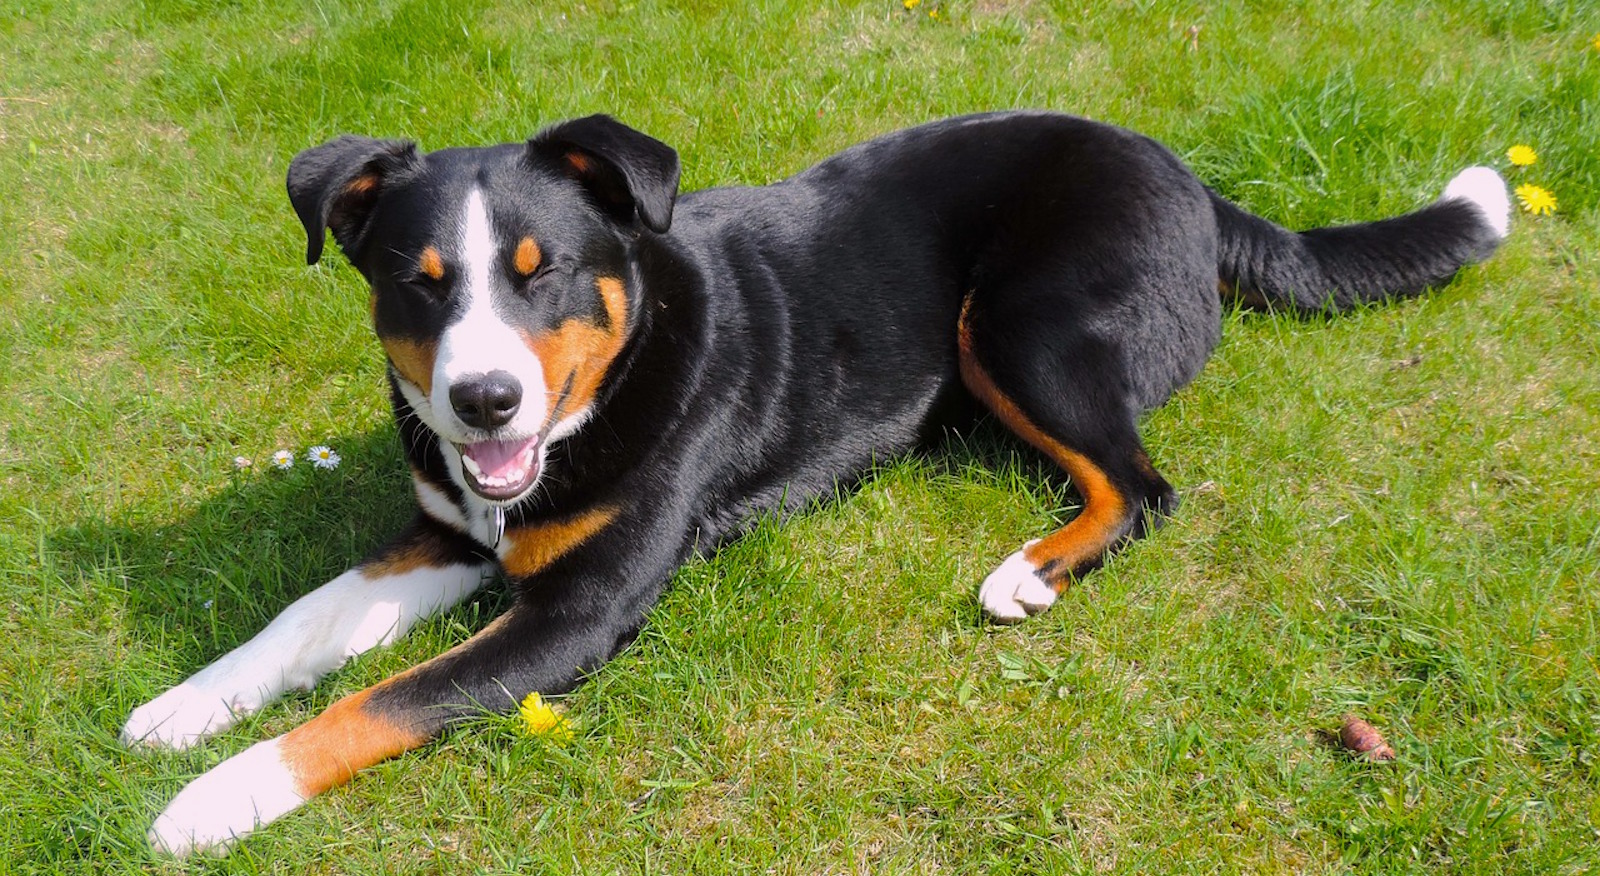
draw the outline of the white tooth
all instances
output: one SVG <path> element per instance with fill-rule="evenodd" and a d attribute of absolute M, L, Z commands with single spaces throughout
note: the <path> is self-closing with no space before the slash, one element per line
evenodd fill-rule
<path fill-rule="evenodd" d="M 481 468 L 478 463 L 469 456 L 462 454 L 462 460 L 464 468 L 475 477 L 481 478 L 482 472 Z"/>

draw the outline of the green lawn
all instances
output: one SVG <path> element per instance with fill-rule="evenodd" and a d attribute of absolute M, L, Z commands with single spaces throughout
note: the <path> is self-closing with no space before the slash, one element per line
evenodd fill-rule
<path fill-rule="evenodd" d="M 44 0 L 0 6 L 0 624 L 0 872 L 565 873 L 1593 873 L 1600 844 L 1600 13 L 1590 2 L 945 2 L 687 4 Z M 310 270 L 282 182 L 291 155 L 344 131 L 415 138 L 426 148 L 521 139 L 552 119 L 605 110 L 679 148 L 687 188 L 772 181 L 869 135 L 948 114 L 1005 107 L 1052 107 L 1132 126 L 1168 143 L 1229 198 L 1291 227 L 1373 218 L 1425 204 L 1460 167 L 1486 162 L 1556 194 L 1554 215 L 1519 214 L 1501 255 L 1424 299 L 1329 320 L 1232 313 L 1216 360 L 1145 427 L 1152 458 L 1186 498 L 1178 516 L 1029 624 L 999 629 L 981 621 L 975 586 L 1004 555 L 1073 514 L 1075 495 L 992 428 L 885 467 L 860 490 L 685 568 L 637 643 L 565 702 L 578 733 L 566 745 L 530 738 L 492 717 L 368 773 L 250 838 L 223 861 L 163 862 L 144 847 L 147 823 L 186 781 L 227 756 L 469 636 L 502 605 L 493 592 L 185 754 L 127 752 L 115 737 L 130 710 L 251 635 L 291 599 L 343 569 L 411 513 L 359 276 L 335 257 Z M 1366 715 L 1400 752 L 1395 765 L 1358 764 L 1326 743 L 1345 711 Z M 272 470 L 272 451 L 327 443 L 344 457 L 338 471 Z M 1510 172 L 1506 148 L 1532 145 L 1539 162 Z"/>

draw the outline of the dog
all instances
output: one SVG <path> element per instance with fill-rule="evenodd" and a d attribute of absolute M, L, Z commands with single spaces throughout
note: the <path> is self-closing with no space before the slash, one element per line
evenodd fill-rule
<path fill-rule="evenodd" d="M 153 822 L 151 844 L 174 854 L 223 847 L 377 762 L 423 745 L 462 717 L 513 708 L 526 693 L 566 693 L 633 638 L 671 575 L 698 550 L 728 541 L 761 516 L 798 510 L 872 467 L 984 412 L 1064 469 L 1084 505 L 1060 530 L 1021 546 L 982 582 L 977 599 L 994 622 L 1013 623 L 1050 607 L 1068 585 L 1174 512 L 1178 497 L 1143 450 L 1137 419 L 1195 377 L 1218 341 L 1226 298 L 1298 312 L 1334 311 L 1423 291 L 1492 254 L 1508 231 L 1509 203 L 1503 179 L 1484 166 L 1462 171 L 1433 203 L 1395 219 L 1293 233 L 1223 200 L 1158 142 L 1115 126 L 1051 112 L 1002 112 L 931 122 L 858 145 L 774 185 L 678 193 L 679 161 L 674 149 L 603 114 L 552 125 L 523 143 L 422 153 L 412 142 L 343 136 L 298 154 L 288 168 L 288 197 L 307 234 L 307 264 L 320 260 L 327 231 L 369 285 L 373 326 L 384 351 L 398 435 L 412 472 L 419 511 L 399 535 L 353 568 L 290 605 L 257 636 L 131 714 L 121 735 L 130 744 L 185 748 L 471 595 L 496 571 L 516 596 L 502 616 L 452 650 L 335 704 L 307 723 L 230 758 L 191 781 Z"/>

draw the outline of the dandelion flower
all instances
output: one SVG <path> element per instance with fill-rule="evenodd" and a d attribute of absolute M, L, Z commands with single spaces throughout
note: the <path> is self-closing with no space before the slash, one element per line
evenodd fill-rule
<path fill-rule="evenodd" d="M 921 0 L 903 0 L 903 8 L 909 11 L 913 10 L 920 4 Z M 1600 40 L 1600 37 L 1596 38 Z"/>
<path fill-rule="evenodd" d="M 281 470 L 286 470 L 293 466 L 295 458 L 291 451 L 284 449 L 280 449 L 273 454 L 272 459 L 272 464 L 277 468 Z"/>
<path fill-rule="evenodd" d="M 532 692 L 520 703 L 519 716 L 524 732 L 531 736 L 560 740 L 572 739 L 572 730 L 566 719 L 545 702 L 538 692 Z"/>
<path fill-rule="evenodd" d="M 1547 190 L 1539 186 L 1530 184 L 1526 184 L 1516 187 L 1515 192 L 1525 211 L 1536 215 L 1549 214 L 1555 212 L 1557 208 L 1557 202 L 1555 196 Z"/>
<path fill-rule="evenodd" d="M 1600 33 L 1596 33 L 1592 39 L 1590 46 L 1596 51 L 1600 51 Z"/>
<path fill-rule="evenodd" d="M 337 468 L 341 461 L 339 454 L 327 446 L 322 445 L 311 447 L 307 454 L 307 458 L 316 468 L 329 470 Z"/>
<path fill-rule="evenodd" d="M 1525 167 L 1533 165 L 1537 160 L 1537 153 L 1529 146 L 1519 144 L 1511 147 L 1506 154 L 1512 165 L 1519 167 Z"/>

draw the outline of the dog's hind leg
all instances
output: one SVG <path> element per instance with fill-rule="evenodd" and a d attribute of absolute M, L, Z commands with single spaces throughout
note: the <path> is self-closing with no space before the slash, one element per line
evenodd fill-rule
<path fill-rule="evenodd" d="M 986 312 L 970 295 L 963 306 L 958 335 L 961 376 L 966 387 L 1008 428 L 1065 469 L 1084 503 L 1080 513 L 1056 532 L 1029 543 L 1005 560 L 983 583 L 978 597 L 986 613 L 997 622 L 1012 623 L 1048 608 L 1073 579 L 1097 567 L 1118 545 L 1145 534 L 1148 512 L 1156 522 L 1176 507 L 1176 492 L 1152 467 L 1139 439 L 1135 419 L 1137 411 L 1129 389 L 1122 352 L 1115 344 L 1081 329 L 1060 301 L 1049 301 L 1036 312 L 1028 301 L 1009 302 L 1002 313 Z"/>

